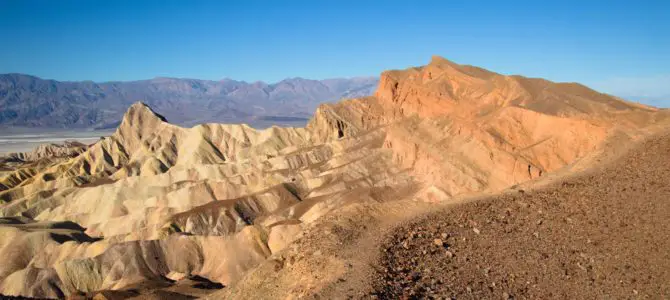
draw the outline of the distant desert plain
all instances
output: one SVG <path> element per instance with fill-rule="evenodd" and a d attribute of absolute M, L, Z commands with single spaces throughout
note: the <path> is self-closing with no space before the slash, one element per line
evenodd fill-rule
<path fill-rule="evenodd" d="M 0 127 L 0 155 L 15 152 L 28 152 L 35 148 L 41 144 L 54 143 L 62 143 L 66 141 L 77 141 L 86 144 L 91 144 L 102 138 L 112 134 L 114 130 L 94 130 L 72 129 L 53 129 L 12 127 Z"/>

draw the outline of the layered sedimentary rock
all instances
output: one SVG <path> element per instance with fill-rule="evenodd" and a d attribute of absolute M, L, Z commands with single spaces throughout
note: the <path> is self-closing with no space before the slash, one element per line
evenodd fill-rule
<path fill-rule="evenodd" d="M 48 144 L 41 144 L 32 151 L 26 152 L 10 153 L 4 156 L 6 160 L 36 161 L 45 158 L 59 158 L 64 157 L 69 158 L 74 157 L 83 152 L 87 149 L 87 145 L 74 141 L 66 141 L 61 144 L 56 144 L 52 143 Z"/>
<path fill-rule="evenodd" d="M 375 96 L 321 105 L 306 128 L 270 128 L 259 131 L 245 125 L 205 124 L 186 129 L 172 124 L 140 102 L 130 106 L 116 132 L 75 154 L 48 158 L 24 156 L 18 163 L 9 164 L 0 181 L 0 258 L 0 294 L 52 297 L 105 290 L 123 290 L 138 286 L 163 287 L 178 284 L 184 278 L 201 277 L 227 286 L 235 283 L 268 257 L 281 251 L 324 215 L 353 203 L 380 202 L 407 199 L 445 201 L 464 194 L 496 191 L 562 168 L 596 151 L 611 134 L 642 135 L 645 129 L 668 117 L 666 112 L 601 94 L 577 84 L 564 84 L 515 76 L 505 76 L 474 67 L 459 65 L 435 56 L 428 66 L 383 73 Z M 4 264 L 4 257 L 12 257 L 12 263 Z"/>
<path fill-rule="evenodd" d="M 167 277 L 176 274 L 195 275 L 225 284 L 233 282 L 272 253 L 280 250 L 298 236 L 304 226 L 331 210 L 358 199 L 383 202 L 386 197 L 404 197 L 411 190 L 412 179 L 394 167 L 381 145 L 383 134 L 377 133 L 357 139 L 343 139 L 320 144 L 310 143 L 311 133 L 301 128 L 271 128 L 259 131 L 244 125 L 205 124 L 190 128 L 181 128 L 170 124 L 143 104 L 137 103 L 128 110 L 121 125 L 114 134 L 98 142 L 76 157 L 38 166 L 29 161 L 2 178 L 0 197 L 4 203 L 0 211 L 4 221 L 0 226 L 5 244 L 0 249 L 3 254 L 20 252 L 21 260 L 0 267 L 0 294 L 51 297 L 104 290 L 126 289 L 138 284 L 173 284 Z M 86 239 L 60 239 L 48 223 L 66 221 L 81 227 L 77 233 Z M 32 224 L 29 228 L 13 220 L 18 217 Z"/>

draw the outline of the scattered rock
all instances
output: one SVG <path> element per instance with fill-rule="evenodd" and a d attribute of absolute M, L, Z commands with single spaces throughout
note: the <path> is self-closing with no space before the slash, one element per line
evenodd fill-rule
<path fill-rule="evenodd" d="M 395 236 L 403 238 L 406 233 L 421 226 L 427 239 L 417 239 L 411 243 L 411 250 L 406 251 L 401 248 L 383 255 L 382 263 L 392 267 L 403 266 L 404 272 L 383 274 L 383 284 L 375 287 L 382 299 L 401 299 L 405 294 L 408 299 L 444 298 L 469 299 L 551 299 L 560 296 L 567 299 L 634 298 L 643 296 L 647 298 L 663 298 L 665 282 L 670 282 L 666 269 L 670 269 L 670 261 L 659 260 L 670 246 L 670 240 L 662 238 L 670 220 L 666 216 L 670 210 L 670 190 L 664 188 L 670 185 L 670 156 L 658 154 L 670 152 L 670 133 L 667 133 L 663 147 L 658 147 L 643 159 L 647 163 L 639 165 L 649 146 L 608 168 L 596 171 L 596 175 L 572 178 L 570 187 L 551 186 L 528 193 L 523 198 L 513 192 L 452 207 L 446 210 L 430 214 L 398 228 Z M 408 275 L 418 271 L 424 275 L 416 281 L 408 280 Z M 486 238 L 471 238 L 473 234 L 480 234 L 485 226 Z M 616 196 L 604 191 L 607 187 L 618 192 Z M 429 248 L 430 255 L 420 254 Z M 448 244 L 448 249 L 435 246 Z M 651 265 L 644 261 L 655 261 Z M 649 238 L 652 234 L 659 238 Z"/>

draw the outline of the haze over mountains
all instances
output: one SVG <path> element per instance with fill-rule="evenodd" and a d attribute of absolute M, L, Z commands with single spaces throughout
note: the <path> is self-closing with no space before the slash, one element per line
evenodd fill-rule
<path fill-rule="evenodd" d="M 576 83 L 556 83 L 542 79 L 503 75 L 473 66 L 458 64 L 436 56 L 426 66 L 383 72 L 374 95 L 319 105 L 305 128 L 270 127 L 261 131 L 241 124 L 202 124 L 188 129 L 169 123 L 161 110 L 140 102 L 130 105 L 115 132 L 91 145 L 75 144 L 41 147 L 32 152 L 0 157 L 0 267 L 0 294 L 56 298 L 83 293 L 115 293 L 133 297 L 146 292 L 160 299 L 178 296 L 209 296 L 213 299 L 285 299 L 306 296 L 335 298 L 351 291 L 337 286 L 357 282 L 374 261 L 365 261 L 367 233 L 410 213 L 460 201 L 466 196 L 491 194 L 532 181 L 589 168 L 604 154 L 668 128 L 670 112 L 605 95 Z M 220 291 L 196 289 L 195 279 L 220 283 Z M 169 101 L 154 100 L 156 104 L 172 107 Z"/>
<path fill-rule="evenodd" d="M 638 102 L 657 107 L 662 108 L 670 108 L 670 95 L 667 95 L 663 96 L 625 96 L 623 97 L 629 100 Z"/>
<path fill-rule="evenodd" d="M 175 124 L 190 125 L 209 122 L 230 123 L 248 123 L 253 126 L 264 127 L 270 124 L 289 124 L 302 126 L 320 103 L 347 98 L 371 95 L 377 85 L 377 78 L 367 77 L 314 80 L 299 78 L 290 78 L 271 84 L 260 82 L 250 83 L 228 79 L 217 81 L 169 78 L 160 78 L 138 81 L 97 83 L 88 81 L 78 82 L 63 82 L 19 74 L 1 74 L 0 79 L 0 125 L 38 127 L 85 128 L 114 128 L 118 125 L 125 110 L 134 102 L 141 101 L 159 111 Z"/>
<path fill-rule="evenodd" d="M 113 129 L 118 125 L 126 108 L 135 102 L 141 101 L 159 111 L 175 124 L 187 126 L 210 122 L 225 123 L 247 123 L 254 127 L 263 128 L 273 125 L 303 126 L 319 104 L 346 98 L 356 98 L 372 95 L 378 83 L 378 77 L 362 77 L 313 80 L 296 77 L 271 84 L 259 81 L 251 83 L 229 79 L 217 81 L 160 77 L 148 80 L 108 82 L 98 83 L 90 81 L 76 82 L 47 80 L 32 75 L 15 74 L 0 74 L 0 126 L 107 129 Z M 668 97 L 639 97 L 631 96 L 626 99 L 666 108 Z"/>

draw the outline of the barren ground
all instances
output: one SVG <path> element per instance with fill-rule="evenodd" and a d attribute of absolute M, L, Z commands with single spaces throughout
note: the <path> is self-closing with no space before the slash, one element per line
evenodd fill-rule
<path fill-rule="evenodd" d="M 378 273 L 372 275 L 372 290 L 365 294 L 384 299 L 396 298 L 521 299 L 598 299 L 647 298 L 658 299 L 670 297 L 670 134 L 666 133 L 645 141 L 603 169 L 560 181 L 536 191 L 518 190 L 483 200 L 470 202 L 416 219 L 399 226 L 381 242 Z"/>

